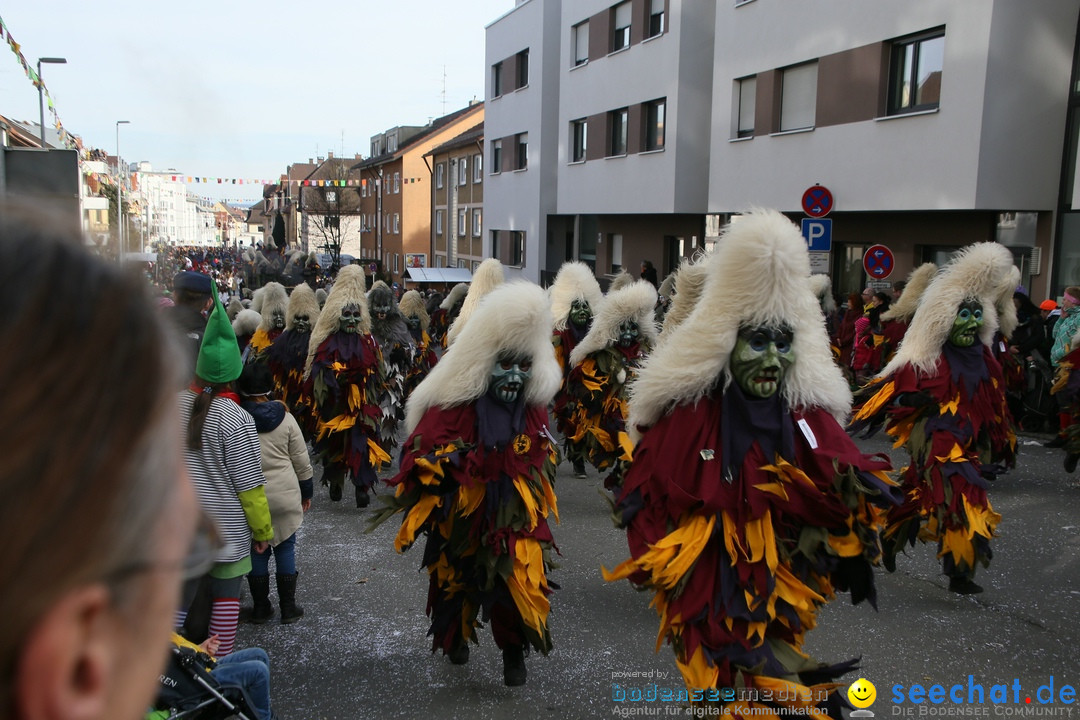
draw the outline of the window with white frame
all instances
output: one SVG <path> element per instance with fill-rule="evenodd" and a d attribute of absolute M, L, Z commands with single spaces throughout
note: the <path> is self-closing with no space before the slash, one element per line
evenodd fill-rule
<path fill-rule="evenodd" d="M 650 10 L 647 37 L 655 37 L 663 33 L 665 28 L 665 6 L 666 0 L 650 0 Z"/>
<path fill-rule="evenodd" d="M 939 107 L 944 55 L 944 29 L 938 29 L 892 42 L 889 96 L 887 111 L 891 115 L 935 109 Z"/>
<path fill-rule="evenodd" d="M 393 234 L 400 234 L 400 216 L 398 213 L 394 213 L 393 218 Z"/>
<path fill-rule="evenodd" d="M 613 9 L 612 13 L 613 17 L 611 47 L 611 52 L 615 52 L 630 46 L 630 32 L 632 12 L 632 4 L 629 0 L 616 5 Z"/>
<path fill-rule="evenodd" d="M 571 162 L 584 162 L 586 159 L 587 145 L 587 132 L 588 120 L 583 118 L 571 122 Z"/>
<path fill-rule="evenodd" d="M 457 237 L 463 237 L 467 235 L 467 209 L 458 209 L 457 230 Z"/>
<path fill-rule="evenodd" d="M 781 74 L 781 99 L 780 132 L 812 128 L 816 125 L 817 76 L 818 66 L 817 61 L 782 69 Z"/>
<path fill-rule="evenodd" d="M 400 194 L 400 187 L 401 189 L 400 180 L 400 173 L 395 172 L 394 177 L 394 194 Z"/>
<path fill-rule="evenodd" d="M 440 163 L 436 165 L 435 180 L 436 189 L 443 189 L 445 182 L 445 172 L 446 168 L 445 163 Z"/>
<path fill-rule="evenodd" d="M 737 94 L 738 110 L 736 134 L 737 138 L 753 137 L 755 125 L 756 91 L 756 75 L 737 80 Z"/>
<path fill-rule="evenodd" d="M 399 272 L 399 266 L 400 254 L 395 252 L 394 257 L 393 270 L 395 273 Z"/>
<path fill-rule="evenodd" d="M 436 210 L 435 217 L 435 231 L 437 235 L 443 235 L 444 210 L 438 209 L 440 210 Z"/>
<path fill-rule="evenodd" d="M 571 31 L 573 55 L 573 66 L 576 67 L 587 63 L 589 59 L 589 21 L 587 20 L 572 27 Z"/>
<path fill-rule="evenodd" d="M 478 153 L 472 156 L 473 168 L 473 180 L 474 184 L 482 183 L 482 166 L 483 168 L 482 154 Z"/>
<path fill-rule="evenodd" d="M 482 208 L 474 208 L 472 211 L 472 237 L 481 237 L 482 217 Z"/>
<path fill-rule="evenodd" d="M 467 185 L 468 175 L 467 159 L 464 156 L 458 159 L 458 185 L 463 186 Z"/>

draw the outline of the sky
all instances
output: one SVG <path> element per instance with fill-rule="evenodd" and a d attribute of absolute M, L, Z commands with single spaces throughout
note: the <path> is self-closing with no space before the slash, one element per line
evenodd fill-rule
<path fill-rule="evenodd" d="M 399 125 L 420 125 L 484 97 L 484 27 L 514 7 L 514 0 L 342 0 L 330 3 L 232 0 L 163 2 L 159 0 L 53 0 L 0 5 L 0 17 L 32 67 L 40 57 L 65 57 L 68 64 L 42 65 L 42 76 L 63 126 L 87 145 L 114 154 L 117 148 L 117 119 L 131 122 L 119 127 L 120 154 L 127 162 L 149 161 L 154 171 L 174 170 L 189 176 L 276 180 L 289 164 L 324 155 L 368 155 L 371 136 Z M 0 115 L 36 123 L 39 116 L 38 93 L 4 39 L 0 49 Z M 261 196 L 261 186 L 235 185 L 188 185 L 189 191 L 217 199 L 253 201 Z M 46 124 L 53 122 L 46 106 Z"/>

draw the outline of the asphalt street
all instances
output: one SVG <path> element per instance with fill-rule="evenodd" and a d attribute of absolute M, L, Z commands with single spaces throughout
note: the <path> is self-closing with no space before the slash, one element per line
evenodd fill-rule
<path fill-rule="evenodd" d="M 363 533 L 372 510 L 356 510 L 347 492 L 344 502 L 332 503 L 321 485 L 298 537 L 298 600 L 307 613 L 297 624 L 243 625 L 237 647 L 263 646 L 272 658 L 272 703 L 281 720 L 379 718 L 587 719 L 631 714 L 689 716 L 689 708 L 679 704 L 617 701 L 620 690 L 635 687 L 682 688 L 671 650 L 665 644 L 656 653 L 658 618 L 649 606 L 650 594 L 635 591 L 627 582 L 605 583 L 599 567 L 612 568 L 628 556 L 624 534 L 614 528 L 601 480 L 591 468 L 588 480 L 573 479 L 569 463 L 562 463 L 557 480 L 561 524 L 553 527 L 562 565 L 549 576 L 562 587 L 553 594 L 550 624 L 555 648 L 547 658 L 535 653 L 527 657 L 528 683 L 513 689 L 502 685 L 501 656 L 485 627 L 467 665 L 457 666 L 430 650 L 425 609 L 427 577 L 420 569 L 421 547 L 399 555 L 392 546 L 399 522 L 391 519 L 371 534 Z M 1040 447 L 1046 436 L 1021 436 L 1018 468 L 998 480 L 991 490 L 992 504 L 1003 515 L 990 568 L 977 573 L 984 594 L 964 597 L 949 593 L 932 547 L 922 544 L 898 560 L 896 573 L 878 572 L 878 611 L 865 603 L 853 607 L 843 594 L 822 609 L 817 627 L 808 634 L 805 650 L 820 661 L 838 662 L 861 656 L 861 670 L 844 679 L 866 678 L 877 687 L 876 715 L 961 714 L 1071 716 L 1063 686 L 1080 687 L 1080 475 L 1068 476 L 1062 469 L 1063 452 Z M 928 687 L 962 685 L 959 695 L 978 699 L 973 685 L 984 690 L 983 709 L 948 704 L 912 703 L 913 684 Z M 891 452 L 883 436 L 858 442 L 868 452 Z M 991 707 L 989 695 L 996 684 L 1008 686 L 1006 703 Z M 904 464 L 903 452 L 891 451 L 896 468 Z M 1041 705 L 1052 683 L 1055 703 Z"/>

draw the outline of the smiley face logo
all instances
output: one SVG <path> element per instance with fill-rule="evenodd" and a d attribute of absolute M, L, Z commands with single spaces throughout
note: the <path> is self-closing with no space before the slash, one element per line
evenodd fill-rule
<path fill-rule="evenodd" d="M 851 704 L 857 708 L 866 708 L 873 704 L 876 698 L 876 689 L 874 685 L 864 678 L 860 678 L 854 683 L 850 685 L 847 692 L 847 696 Z"/>

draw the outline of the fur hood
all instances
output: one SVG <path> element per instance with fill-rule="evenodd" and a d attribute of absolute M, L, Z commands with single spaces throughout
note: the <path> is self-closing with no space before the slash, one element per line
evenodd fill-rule
<path fill-rule="evenodd" d="M 232 324 L 234 332 L 238 337 L 249 336 L 254 334 L 259 327 L 262 319 L 260 314 L 251 309 L 243 309 L 237 315 Z"/>
<path fill-rule="evenodd" d="M 1020 269 L 1014 265 L 1002 279 L 998 289 L 998 294 L 995 302 L 997 311 L 1000 331 L 1006 338 L 1011 338 L 1019 322 L 1016 307 L 1013 301 L 1013 295 L 1020 282 Z"/>
<path fill-rule="evenodd" d="M 889 309 L 881 314 L 881 319 L 887 321 L 894 320 L 909 322 L 914 315 L 923 294 L 937 272 L 938 268 L 934 263 L 928 262 L 916 268 L 909 274 L 903 291 L 898 299 L 890 305 Z"/>
<path fill-rule="evenodd" d="M 575 300 L 583 300 L 589 304 L 591 311 L 595 315 L 603 297 L 599 284 L 591 268 L 583 262 L 576 261 L 564 263 L 560 268 L 553 283 L 548 290 L 550 299 L 555 331 L 563 331 L 566 327 L 571 307 Z"/>
<path fill-rule="evenodd" d="M 411 393 L 406 406 L 406 430 L 411 434 L 427 410 L 437 406 L 445 408 L 466 405 L 486 393 L 493 365 L 500 353 L 507 351 L 531 357 L 533 362 L 531 374 L 525 389 L 526 402 L 531 405 L 547 406 L 560 386 L 563 377 L 549 337 L 552 319 L 546 294 L 540 287 L 526 281 L 513 281 L 496 288 L 476 308 L 474 322 L 470 322 L 461 332 L 457 342 L 446 352 L 422 382 Z"/>
<path fill-rule="evenodd" d="M 252 297 L 251 309 L 261 314 L 261 310 L 263 302 L 265 287 L 254 290 Z"/>
<path fill-rule="evenodd" d="M 581 363 L 589 355 L 615 343 L 618 339 L 620 325 L 627 320 L 632 320 L 638 324 L 641 338 L 650 348 L 655 344 L 657 335 L 654 318 L 654 310 L 657 298 L 656 289 L 647 281 L 639 280 L 619 290 L 607 293 L 594 316 L 589 332 L 573 350 L 569 359 L 569 367 L 573 367 Z"/>
<path fill-rule="evenodd" d="M 314 357 L 319 347 L 329 336 L 338 331 L 342 309 L 347 305 L 354 304 L 359 307 L 361 315 L 360 331 L 364 334 L 370 334 L 371 328 L 370 314 L 366 294 L 366 282 L 363 270 L 359 265 L 349 265 L 341 269 L 319 317 L 312 330 L 305 367 L 304 378 L 308 378 Z"/>
<path fill-rule="evenodd" d="M 695 262 L 685 258 L 676 272 L 674 284 L 675 293 L 670 307 L 664 318 L 663 332 L 660 337 L 661 342 L 665 341 L 671 331 L 685 320 L 690 314 L 701 296 L 708 273 L 707 264 L 715 255 L 711 254 L 703 257 Z"/>
<path fill-rule="evenodd" d="M 481 263 L 474 274 L 460 312 L 447 332 L 447 347 L 453 344 L 472 314 L 485 296 L 505 282 L 505 276 L 504 269 L 500 261 L 494 258 L 489 258 Z"/>
<path fill-rule="evenodd" d="M 671 298 L 675 292 L 678 269 L 668 274 L 659 285 L 658 292 L 659 295 L 664 298 Z"/>
<path fill-rule="evenodd" d="M 234 296 L 230 300 L 228 307 L 226 309 L 227 315 L 230 321 L 235 320 L 240 311 L 244 310 L 244 306 L 239 298 Z"/>
<path fill-rule="evenodd" d="M 984 322 L 979 334 L 980 341 L 988 346 L 1000 325 L 996 302 L 1005 283 L 1010 282 L 1013 265 L 1012 253 L 1005 247 L 994 242 L 981 242 L 966 247 L 955 256 L 953 260 L 936 274 L 924 293 L 910 322 L 903 341 L 894 357 L 877 376 L 882 378 L 892 374 L 905 364 L 911 364 L 919 373 L 929 374 L 934 371 L 944 345 L 947 341 L 960 304 L 967 299 L 977 299 L 982 305 Z"/>
<path fill-rule="evenodd" d="M 465 283 L 457 283 L 441 302 L 439 306 L 441 309 L 449 311 L 457 304 L 463 300 L 469 291 L 469 284 Z"/>
<path fill-rule="evenodd" d="M 634 278 L 625 270 L 620 270 L 618 274 L 613 278 L 608 288 L 608 293 L 614 292 L 634 282 Z"/>
<path fill-rule="evenodd" d="M 830 276 L 823 274 L 815 274 L 810 277 L 811 288 L 818 300 L 823 313 L 829 315 L 836 311 L 836 303 L 832 293 L 832 282 Z"/>
<path fill-rule="evenodd" d="M 414 290 L 409 290 L 403 294 L 398 306 L 400 313 L 406 318 L 410 317 L 414 315 L 419 317 L 421 329 L 425 332 L 427 331 L 430 323 L 430 319 L 424 303 L 418 291 Z"/>
<path fill-rule="evenodd" d="M 850 412 L 852 396 L 848 384 L 833 358 L 823 316 L 811 286 L 809 260 L 805 242 L 798 227 L 777 211 L 756 209 L 744 215 L 723 230 L 717 251 L 703 265 L 707 274 L 701 296 L 686 320 L 673 329 L 670 336 L 647 358 L 630 390 L 628 431 L 635 442 L 640 438 L 640 427 L 649 427 L 676 405 L 699 400 L 717 387 L 731 383 L 729 361 L 741 325 L 786 325 L 793 330 L 794 359 L 785 376 L 782 391 L 791 409 L 823 408 L 843 423 Z"/>
<path fill-rule="evenodd" d="M 261 321 L 258 329 L 270 332 L 273 314 L 277 310 L 287 319 L 287 313 L 289 301 L 287 292 L 282 284 L 275 282 L 269 282 L 261 290 L 261 300 L 260 307 Z"/>
<path fill-rule="evenodd" d="M 304 314 L 308 315 L 312 328 L 316 325 L 321 311 L 314 291 L 305 283 L 299 283 L 293 290 L 289 297 L 288 308 L 286 316 L 286 330 L 293 330 L 295 325 L 294 319 L 297 315 Z"/>
<path fill-rule="evenodd" d="M 323 288 L 319 288 L 315 290 L 315 297 L 321 309 L 325 303 L 328 296 L 327 291 Z"/>

